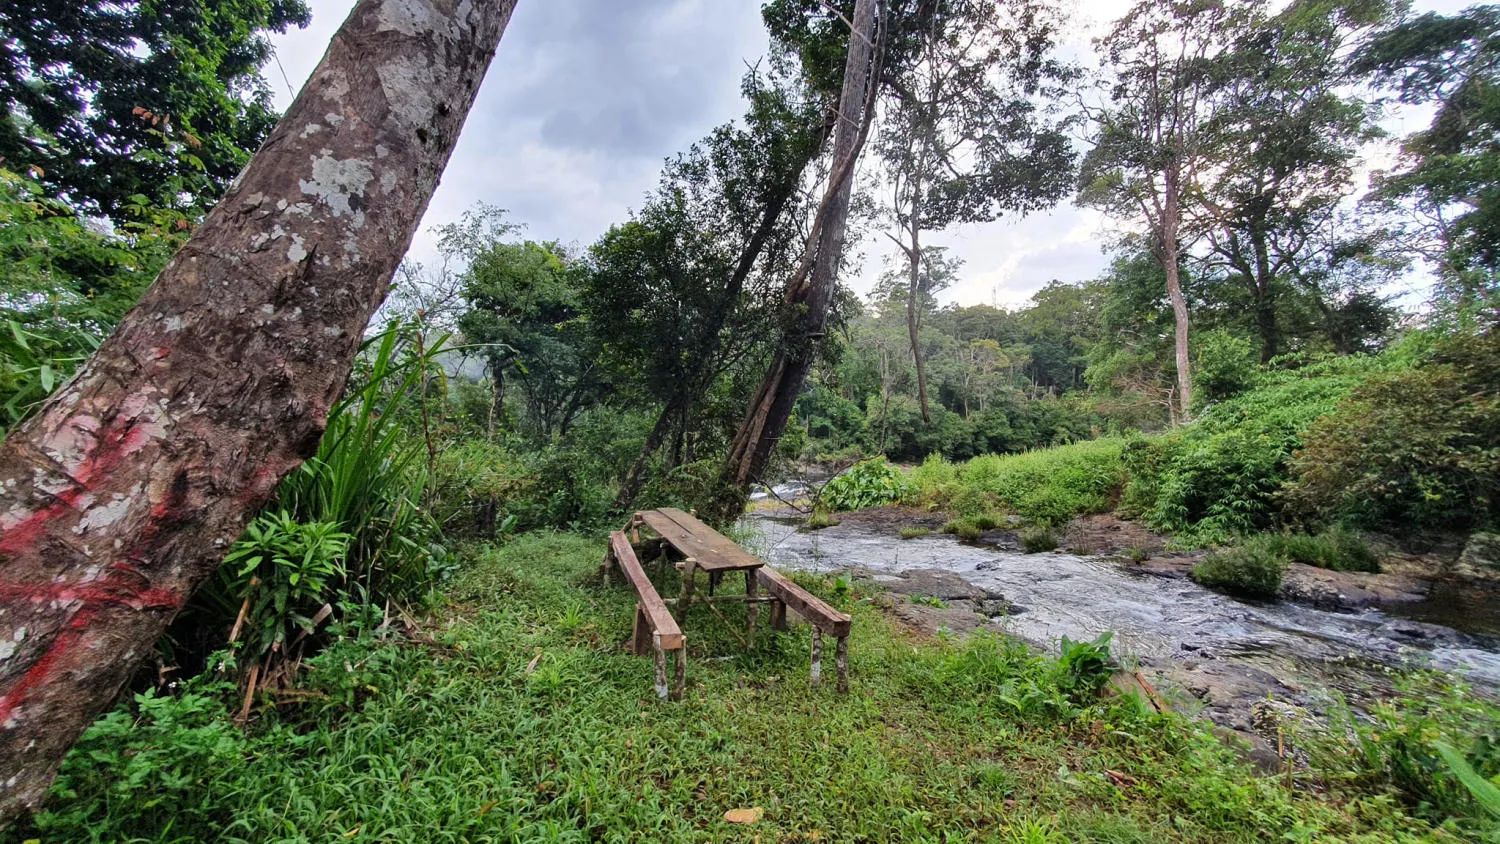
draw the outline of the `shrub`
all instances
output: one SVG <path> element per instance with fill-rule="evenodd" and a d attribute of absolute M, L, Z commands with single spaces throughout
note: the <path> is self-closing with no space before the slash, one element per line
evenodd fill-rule
<path fill-rule="evenodd" d="M 816 530 L 836 526 L 841 522 L 832 516 L 828 510 L 822 507 L 815 507 L 813 511 L 809 516 L 806 523 L 809 529 Z"/>
<path fill-rule="evenodd" d="M 1098 695 L 1117 667 L 1109 648 L 1113 633 L 1107 631 L 1091 641 L 1075 641 L 1065 636 L 1060 640 L 1060 655 L 1052 673 L 1056 686 L 1076 702 L 1083 702 Z"/>
<path fill-rule="evenodd" d="M 1192 569 L 1191 576 L 1193 580 L 1207 587 L 1247 597 L 1274 598 L 1278 592 L 1286 570 L 1286 560 L 1268 537 L 1256 537 L 1240 545 L 1214 552 Z"/>
<path fill-rule="evenodd" d="M 1264 373 L 1259 387 L 1208 409 L 1194 424 L 1169 435 L 1149 440 L 1135 439 L 1123 451 L 1129 479 L 1123 499 L 1126 509 L 1140 513 L 1148 525 L 1160 531 L 1195 534 L 1199 540 L 1222 541 L 1234 535 L 1267 528 L 1279 514 L 1277 494 L 1289 476 L 1288 463 L 1301 442 L 1301 431 L 1335 407 L 1340 399 L 1387 363 L 1355 355 L 1321 362 L 1293 372 Z"/>
<path fill-rule="evenodd" d="M 912 488 L 910 494 L 917 503 L 933 504 L 950 499 L 958 490 L 959 467 L 949 461 L 940 454 L 932 454 L 910 472 L 909 479 Z"/>
<path fill-rule="evenodd" d="M 1035 553 L 1055 550 L 1058 546 L 1058 539 L 1050 530 L 1043 528 L 1031 528 L 1021 532 L 1019 537 L 1022 548 L 1028 553 Z"/>
<path fill-rule="evenodd" d="M 1120 456 L 1125 443 L 1121 438 L 1108 438 L 1015 455 L 981 455 L 963 464 L 958 473 L 959 488 L 947 497 L 954 511 L 971 516 L 981 516 L 998 505 L 1038 524 L 1060 524 L 1079 514 L 1108 510 L 1124 479 Z"/>
<path fill-rule="evenodd" d="M 1500 516 L 1500 334 L 1493 329 L 1487 333 L 1455 336 L 1441 341 L 1421 366 L 1378 376 L 1356 390 L 1328 416 L 1312 424 L 1290 466 L 1292 480 L 1283 499 L 1294 515 L 1307 520 L 1349 519 L 1363 526 L 1403 530 L 1481 527 Z"/>
<path fill-rule="evenodd" d="M 941 529 L 943 533 L 953 534 L 964 540 L 973 541 L 979 539 L 984 531 L 972 518 L 961 518 L 948 521 Z"/>
<path fill-rule="evenodd" d="M 1482 821 L 1487 813 L 1482 798 L 1466 775 L 1471 771 L 1480 782 L 1500 775 L 1500 712 L 1493 700 L 1444 674 L 1420 671 L 1397 677 L 1392 695 L 1355 711 L 1346 705 L 1332 706 L 1326 728 L 1300 730 L 1293 736 L 1307 755 L 1314 770 L 1328 774 L 1327 781 L 1332 787 L 1392 791 L 1421 815 L 1437 822 L 1445 817 Z M 1480 834 L 1466 840 L 1486 840 Z"/>
<path fill-rule="evenodd" d="M 1273 548 L 1287 560 L 1330 570 L 1375 572 L 1379 570 L 1378 561 L 1366 543 L 1353 531 L 1340 527 L 1333 527 L 1317 535 L 1299 534 L 1287 534 L 1275 535 L 1269 540 Z"/>
<path fill-rule="evenodd" d="M 273 648 L 284 649 L 294 632 L 311 635 L 316 626 L 314 618 L 322 607 L 338 598 L 336 590 L 346 575 L 344 559 L 352 537 L 330 522 L 300 523 L 283 510 L 257 516 L 230 550 L 218 572 L 222 594 L 241 600 L 231 640 L 242 632 L 243 652 L 252 661 L 267 657 Z"/>
<path fill-rule="evenodd" d="M 823 489 L 820 496 L 820 502 L 832 510 L 841 511 L 854 510 L 898 503 L 909 493 L 910 486 L 902 472 L 888 463 L 883 457 L 862 462 L 830 481 Z"/>
<path fill-rule="evenodd" d="M 929 535 L 932 532 L 927 527 L 919 526 L 908 526 L 900 528 L 900 536 L 903 540 L 907 540 Z"/>

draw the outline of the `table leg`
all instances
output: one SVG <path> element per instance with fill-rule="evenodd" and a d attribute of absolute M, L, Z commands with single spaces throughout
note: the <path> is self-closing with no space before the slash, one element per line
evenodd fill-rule
<path fill-rule="evenodd" d="M 812 631 L 810 678 L 811 685 L 819 685 L 821 681 L 822 632 L 815 626 Z"/>
<path fill-rule="evenodd" d="M 674 609 L 674 615 L 679 624 L 683 622 L 693 596 L 696 561 L 688 557 L 683 564 L 679 599 Z"/>
<path fill-rule="evenodd" d="M 673 687 L 671 695 L 671 699 L 679 701 L 683 698 L 685 687 L 685 681 L 687 668 L 686 653 L 686 643 L 684 638 L 683 646 L 675 651 L 675 675 L 673 679 Z"/>
<path fill-rule="evenodd" d="M 667 699 L 669 692 L 667 679 L 665 653 L 660 646 L 659 640 L 654 648 L 655 688 L 657 694 L 660 699 Z"/>
<path fill-rule="evenodd" d="M 773 630 L 783 631 L 787 630 L 786 613 L 786 604 L 779 600 L 773 598 L 771 605 L 770 625 Z"/>
<path fill-rule="evenodd" d="M 753 650 L 755 646 L 755 641 L 759 615 L 758 588 L 758 579 L 755 569 L 747 569 L 745 572 L 746 578 L 747 618 L 747 628 L 746 643 L 748 649 Z"/>

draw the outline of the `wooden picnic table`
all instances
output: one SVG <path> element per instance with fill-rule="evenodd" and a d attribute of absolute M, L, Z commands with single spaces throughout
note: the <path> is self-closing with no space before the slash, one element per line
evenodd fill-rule
<path fill-rule="evenodd" d="M 706 603 L 718 615 L 712 603 L 727 601 L 746 603 L 746 646 L 753 648 L 761 603 L 770 603 L 772 628 L 785 629 L 786 610 L 790 607 L 813 626 L 811 677 L 814 684 L 820 681 L 822 638 L 825 633 L 837 638 L 838 691 L 847 692 L 847 646 L 852 620 L 767 566 L 763 562 L 691 514 L 674 507 L 637 512 L 623 530 L 613 533 L 602 571 L 607 584 L 611 569 L 617 567 L 639 596 L 633 640 L 636 653 L 645 654 L 650 642 L 656 652 L 658 694 L 668 696 L 665 673 L 665 651 L 674 649 L 676 670 L 670 696 L 681 698 L 685 672 L 685 638 L 679 627 L 694 602 Z M 663 600 L 646 574 L 635 553 L 643 529 L 655 534 L 662 541 L 661 558 L 665 565 L 668 547 L 680 557 L 681 583 L 679 598 Z M 745 572 L 745 596 L 712 596 L 713 585 L 727 572 Z M 696 572 L 701 569 L 710 575 L 710 595 L 696 595 Z M 766 597 L 759 595 L 762 585 L 769 591 Z M 669 616 L 666 606 L 673 605 Z"/>

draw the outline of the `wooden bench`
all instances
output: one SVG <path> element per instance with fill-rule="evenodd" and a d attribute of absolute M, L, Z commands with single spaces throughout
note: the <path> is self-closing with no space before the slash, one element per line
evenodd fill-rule
<path fill-rule="evenodd" d="M 757 579 L 772 598 L 771 625 L 773 629 L 786 630 L 786 610 L 789 606 L 812 625 L 811 666 L 811 681 L 815 686 L 821 682 L 822 637 L 825 633 L 836 638 L 836 654 L 837 688 L 840 693 L 848 693 L 848 639 L 852 625 L 852 617 L 837 610 L 769 567 L 762 567 L 756 571 Z"/>
<path fill-rule="evenodd" d="M 677 657 L 672 699 L 681 699 L 685 682 L 685 642 L 679 626 L 691 604 L 703 602 L 717 613 L 713 601 L 743 601 L 746 607 L 746 646 L 753 649 L 760 603 L 771 603 L 771 627 L 785 631 L 788 606 L 812 625 L 811 680 L 814 685 L 821 683 L 823 636 L 835 637 L 838 692 L 848 692 L 848 641 L 852 624 L 851 617 L 831 607 L 687 512 L 672 507 L 637 512 L 624 530 L 610 534 L 611 548 L 604 561 L 603 580 L 608 584 L 612 567 L 618 567 L 639 596 L 633 643 L 636 654 L 645 654 L 649 642 L 657 648 L 658 693 L 665 697 L 664 650 L 674 650 Z M 631 542 L 641 543 L 642 528 L 656 534 L 662 544 L 662 564 L 666 566 L 668 550 L 680 557 L 681 595 L 674 601 L 663 600 L 647 577 Z M 712 596 L 713 583 L 723 574 L 742 570 L 746 574 L 745 595 Z M 710 596 L 695 596 L 694 576 L 700 569 L 710 574 Z"/>
<path fill-rule="evenodd" d="M 638 595 L 632 638 L 632 650 L 637 655 L 645 655 L 649 650 L 655 653 L 655 688 L 659 697 L 681 700 L 685 686 L 686 664 L 685 636 L 641 566 L 629 541 L 623 532 L 617 531 L 609 535 L 610 545 L 604 562 L 603 575 L 606 585 L 612 568 L 617 568 Z M 674 673 L 670 690 L 667 683 L 666 651 L 674 652 Z"/>

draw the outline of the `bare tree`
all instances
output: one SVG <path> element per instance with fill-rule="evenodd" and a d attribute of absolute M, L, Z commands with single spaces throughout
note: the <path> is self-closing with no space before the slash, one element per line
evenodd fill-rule
<path fill-rule="evenodd" d="M 343 388 L 369 317 L 375 311 L 440 178 L 516 0 L 360 0 L 288 113 L 228 193 L 94 357 L 31 420 L 10 434 L 0 454 L 0 820 L 38 806 L 75 737 L 107 706 L 196 587 L 213 572 L 251 514 L 271 496 L 279 481 L 316 450 L 331 406 Z"/>

